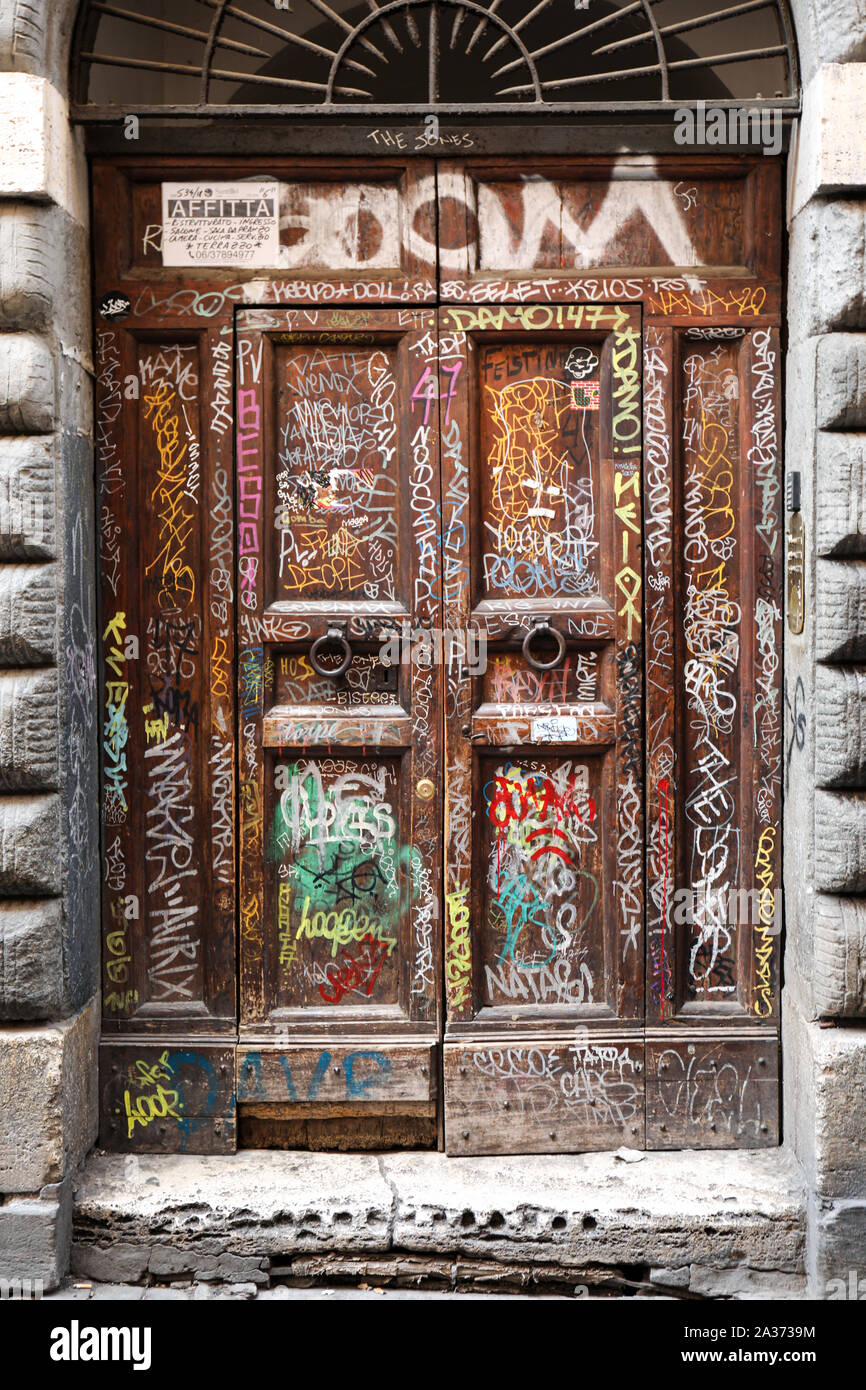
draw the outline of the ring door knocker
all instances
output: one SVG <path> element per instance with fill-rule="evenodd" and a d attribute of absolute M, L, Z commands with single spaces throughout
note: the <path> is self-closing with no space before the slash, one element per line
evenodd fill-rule
<path fill-rule="evenodd" d="M 522 644 L 522 653 L 529 666 L 537 671 L 542 672 L 555 669 L 563 660 L 566 650 L 566 641 L 562 633 L 552 627 L 549 617 L 539 617 L 534 619 L 532 625 L 524 636 Z M 552 659 L 544 661 L 532 654 L 532 644 L 538 636 L 554 641 L 557 649 Z"/>
<path fill-rule="evenodd" d="M 353 652 L 345 634 L 345 625 L 330 623 L 327 628 L 325 634 L 316 639 L 311 645 L 309 659 L 313 668 L 320 676 L 334 680 L 341 679 L 353 661 Z M 319 653 L 327 648 L 336 646 L 341 647 L 343 652 L 342 660 L 335 666 L 323 666 L 318 659 Z"/>

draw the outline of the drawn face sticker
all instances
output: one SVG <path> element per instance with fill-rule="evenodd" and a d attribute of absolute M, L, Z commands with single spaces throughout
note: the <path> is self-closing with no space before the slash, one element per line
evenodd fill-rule
<path fill-rule="evenodd" d="M 598 367 L 599 361 L 597 354 L 588 346 L 580 345 L 570 351 L 564 365 L 564 373 L 573 380 L 581 381 L 592 375 Z"/>

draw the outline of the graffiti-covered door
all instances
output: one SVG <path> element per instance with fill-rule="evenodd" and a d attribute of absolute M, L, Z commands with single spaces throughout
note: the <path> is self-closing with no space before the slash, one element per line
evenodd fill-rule
<path fill-rule="evenodd" d="M 781 901 L 782 629 L 780 166 L 768 157 L 632 156 L 528 161 L 473 156 L 434 164 L 396 151 L 385 159 L 196 160 L 196 188 L 257 173 L 277 183 L 275 246 L 246 268 L 162 262 L 161 194 L 186 161 L 103 160 L 96 167 L 104 916 L 103 1143 L 132 1150 L 443 1145 L 457 1154 L 770 1145 L 777 1142 Z"/>
<path fill-rule="evenodd" d="M 535 306 L 442 309 L 442 361 L 455 385 L 443 419 L 444 489 L 443 555 L 446 626 L 467 633 L 466 649 L 486 645 L 486 662 L 451 666 L 446 714 L 446 979 L 448 1015 L 445 1049 L 446 1144 L 450 1152 L 533 1152 L 642 1144 L 643 828 L 641 721 L 641 319 L 634 306 Z"/>
<path fill-rule="evenodd" d="M 238 1100 L 249 1108 L 292 1102 L 292 1115 L 398 1115 L 435 1123 L 439 996 L 438 897 L 441 815 L 441 695 L 425 634 L 439 630 L 440 556 L 438 406 L 423 382 L 436 342 L 435 311 L 385 309 L 372 311 L 246 310 L 238 316 L 237 375 L 238 626 L 241 856 L 240 883 L 241 1046 L 238 1057 Z"/>

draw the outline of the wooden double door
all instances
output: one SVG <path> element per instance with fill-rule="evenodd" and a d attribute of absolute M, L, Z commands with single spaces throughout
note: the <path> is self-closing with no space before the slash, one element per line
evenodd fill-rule
<path fill-rule="evenodd" d="M 643 891 L 640 312 L 631 306 L 595 305 L 469 309 L 245 310 L 238 320 L 238 594 L 241 731 L 241 1030 L 251 1043 L 241 1086 L 285 1100 L 287 1066 L 295 1088 L 348 1103 L 370 1091 L 391 1106 L 432 1107 L 437 1095 L 444 1002 L 445 1133 L 450 1151 L 595 1147 L 644 1133 L 633 1040 L 643 1014 Z M 615 1072 L 615 1097 L 594 1121 L 589 1095 L 545 1106 L 571 1055 L 603 1060 L 601 1097 Z M 506 1102 L 513 1068 L 532 1079 L 532 1105 Z M 287 1030 L 298 1044 L 275 1051 L 271 1039 Z M 590 1020 L 602 1031 L 580 1043 L 574 1033 Z M 337 1046 L 350 1051 L 336 1066 L 321 1063 Z"/>
<path fill-rule="evenodd" d="M 242 1143 L 444 1144 L 449 1153 L 550 1152 L 777 1142 L 780 555 L 778 418 L 778 254 L 757 232 L 756 208 L 771 206 L 777 170 L 731 161 L 727 181 L 707 162 L 696 174 L 716 219 L 688 215 L 698 187 L 653 166 L 639 204 L 635 171 L 620 175 L 629 214 L 593 254 L 625 235 L 631 265 L 693 259 L 672 269 L 576 277 L 565 214 L 588 225 L 609 216 L 611 170 L 556 168 L 519 207 L 504 169 L 380 170 L 380 203 L 311 161 L 304 187 L 286 174 L 282 206 L 385 204 L 386 174 L 410 229 L 397 253 L 415 260 L 390 278 L 299 265 L 291 277 L 193 285 L 179 278 L 156 294 L 132 238 L 127 265 L 110 267 L 132 320 L 99 328 L 107 997 L 102 1141 L 112 1147 L 211 1149 Z M 140 231 L 159 173 L 105 168 Z M 516 264 L 535 220 L 533 265 Z M 435 217 L 416 191 L 426 177 Z"/>

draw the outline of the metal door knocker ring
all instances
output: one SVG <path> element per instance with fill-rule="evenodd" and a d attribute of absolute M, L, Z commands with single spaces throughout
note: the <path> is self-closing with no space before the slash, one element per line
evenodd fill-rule
<path fill-rule="evenodd" d="M 549 619 L 545 618 L 537 618 L 524 636 L 522 647 L 522 653 L 529 666 L 538 671 L 552 670 L 560 664 L 566 652 L 566 642 L 564 636 L 556 629 L 551 626 Z M 534 640 L 539 635 L 553 640 L 557 648 L 555 655 L 550 660 L 544 661 L 532 655 L 531 647 Z"/>
<path fill-rule="evenodd" d="M 309 656 L 310 662 L 316 672 L 321 676 L 335 680 L 343 676 L 351 664 L 353 659 L 352 649 L 346 638 L 344 629 L 335 625 L 329 625 L 325 634 L 316 639 L 311 646 Z M 343 656 L 338 665 L 327 667 L 320 664 L 318 658 L 318 653 L 327 647 L 342 646 Z"/>

